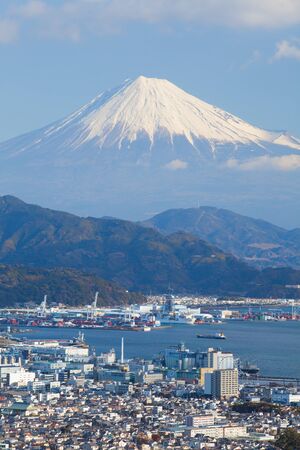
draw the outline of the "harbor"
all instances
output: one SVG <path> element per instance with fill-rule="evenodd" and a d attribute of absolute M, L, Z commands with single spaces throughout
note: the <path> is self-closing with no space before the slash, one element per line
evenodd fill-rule
<path fill-rule="evenodd" d="M 18 339 L 52 339 L 57 337 L 58 328 L 60 337 L 71 339 L 77 331 L 83 331 L 89 344 L 97 354 L 103 352 L 109 346 L 117 346 L 122 336 L 126 336 L 127 350 L 129 356 L 137 356 L 148 358 L 174 342 L 184 342 L 188 345 L 202 347 L 216 345 L 224 350 L 232 349 L 241 360 L 260 366 L 262 376 L 274 376 L 297 377 L 300 364 L 300 345 L 299 341 L 300 325 L 298 310 L 298 305 L 291 302 L 282 302 L 281 306 L 267 305 L 238 307 L 234 305 L 225 309 L 211 306 L 211 298 L 206 300 L 207 304 L 192 303 L 191 299 L 179 298 L 169 294 L 161 297 L 161 301 L 152 302 L 152 297 L 147 304 L 110 308 L 97 307 L 97 293 L 92 303 L 82 307 L 59 307 L 47 302 L 47 296 L 38 307 L 0 311 L 0 327 L 3 335 L 12 335 Z"/>
<path fill-rule="evenodd" d="M 239 321 L 228 321 L 225 326 L 227 339 L 219 341 L 209 341 L 196 338 L 197 327 L 187 325 L 175 326 L 148 333 L 138 333 L 138 340 L 136 333 L 129 332 L 125 334 L 120 330 L 104 330 L 100 332 L 96 329 L 88 329 L 84 330 L 86 340 L 98 355 L 111 347 L 119 348 L 120 338 L 125 335 L 126 343 L 126 352 L 128 357 L 138 356 L 148 358 L 175 342 L 184 342 L 191 347 L 204 348 L 216 345 L 225 350 L 232 350 L 242 360 L 257 364 L 260 368 L 260 374 L 266 376 L 298 377 L 300 364 L 300 323 L 292 321 L 284 322 L 261 322 Z M 33 328 L 31 332 L 16 334 L 17 337 L 39 338 L 52 339 L 57 337 L 57 328 Z M 65 339 L 71 339 L 78 330 L 64 328 L 59 330 L 59 335 Z M 214 328 L 214 325 L 202 325 L 201 330 L 205 333 L 211 333 Z M 219 332 L 219 325 L 214 329 Z"/>

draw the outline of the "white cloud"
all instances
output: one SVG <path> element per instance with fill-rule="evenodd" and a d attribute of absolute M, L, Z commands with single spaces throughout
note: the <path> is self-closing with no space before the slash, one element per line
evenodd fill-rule
<path fill-rule="evenodd" d="M 293 59 L 300 60 L 300 46 L 299 41 L 295 41 L 293 42 L 285 40 L 282 41 L 278 42 L 276 48 L 277 46 L 276 51 L 272 59 L 272 61 L 276 60 L 285 59 Z"/>
<path fill-rule="evenodd" d="M 110 0 L 108 10 L 112 14 L 117 15 L 121 18 L 125 18 L 149 21 L 149 22 L 162 21 L 168 21 L 174 19 L 181 21 L 207 24 L 207 23 L 231 26 L 262 27 L 281 27 L 293 25 L 300 23 L 300 4 L 298 0 L 200 0 Z M 107 5 L 109 2 L 82 0 L 81 2 L 87 4 Z"/>
<path fill-rule="evenodd" d="M 276 28 L 300 25 L 300 0 L 173 0 L 37 0 L 10 0 L 10 6 L 6 12 L 6 19 L 18 20 L 20 26 L 28 23 L 31 32 L 53 37 L 59 37 L 77 40 L 85 35 L 108 33 L 118 31 L 127 24 L 134 22 L 156 24 L 162 23 L 166 26 L 172 26 L 172 23 L 179 22 L 185 24 L 226 26 L 230 27 L 263 28 Z"/>
<path fill-rule="evenodd" d="M 165 166 L 167 169 L 175 171 L 178 170 L 183 170 L 187 168 L 188 167 L 188 163 L 184 161 L 178 159 L 170 161 L 168 164 L 165 165 Z"/>
<path fill-rule="evenodd" d="M 270 170 L 291 171 L 300 169 L 300 155 L 286 155 L 282 156 L 278 156 L 274 157 L 270 156 L 263 156 L 259 157 L 243 162 L 234 159 L 227 161 L 227 167 L 231 169 L 235 169 L 248 171 L 257 170 Z"/>
<path fill-rule="evenodd" d="M 8 19 L 1 20 L 0 18 L 0 44 L 5 44 L 10 43 L 16 40 L 18 36 L 18 26 L 16 22 Z"/>

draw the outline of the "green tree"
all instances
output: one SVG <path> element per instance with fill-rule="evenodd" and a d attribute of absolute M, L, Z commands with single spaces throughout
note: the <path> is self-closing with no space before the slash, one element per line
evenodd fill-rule
<path fill-rule="evenodd" d="M 287 428 L 286 430 L 282 432 L 276 442 L 276 444 L 280 449 L 285 450 L 300 450 L 300 433 L 296 430 L 292 428 Z"/>

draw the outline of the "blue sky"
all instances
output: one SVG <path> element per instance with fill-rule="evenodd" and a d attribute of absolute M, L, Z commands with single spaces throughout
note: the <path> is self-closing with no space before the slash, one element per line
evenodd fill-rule
<path fill-rule="evenodd" d="M 285 129 L 300 138 L 300 0 L 73 0 L 0 0 L 0 83 L 1 88 L 0 115 L 0 141 L 42 126 L 69 113 L 86 102 L 105 89 L 120 84 L 125 78 L 134 78 L 139 75 L 166 78 L 193 94 L 205 100 L 231 112 L 256 125 L 269 129 Z"/>

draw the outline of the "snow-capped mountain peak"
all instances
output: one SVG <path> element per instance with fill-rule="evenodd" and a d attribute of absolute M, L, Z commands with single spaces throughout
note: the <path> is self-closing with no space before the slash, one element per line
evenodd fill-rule
<path fill-rule="evenodd" d="M 269 132 L 254 126 L 233 115 L 190 95 L 167 80 L 139 77 L 134 80 L 126 80 L 121 86 L 98 95 L 92 101 L 65 118 L 43 128 L 23 135 L 0 144 L 0 191 L 54 208 L 69 210 L 82 215 L 103 215 L 127 217 L 138 219 L 149 212 L 196 204 L 200 201 L 242 211 L 255 215 L 260 211 L 264 213 L 276 204 L 276 217 L 270 217 L 273 221 L 278 217 L 293 216 L 299 222 L 298 212 L 300 207 L 299 193 L 300 141 L 284 132 Z M 272 171 L 279 172 L 280 176 L 274 175 Z"/>
<path fill-rule="evenodd" d="M 78 148 L 92 140 L 99 148 L 108 147 L 120 148 L 129 145 L 142 137 L 148 139 L 151 147 L 157 136 L 163 136 L 173 143 L 174 137 L 183 136 L 191 145 L 195 146 L 197 141 L 206 141 L 212 149 L 219 144 L 254 144 L 262 146 L 266 143 L 274 143 L 300 150 L 300 142 L 284 134 L 266 131 L 251 125 L 239 118 L 201 100 L 187 93 L 166 79 L 149 78 L 140 76 L 133 81 L 127 80 L 118 88 L 101 94 L 89 103 L 62 121 L 55 123 L 52 127 L 44 129 L 42 140 L 50 136 L 54 138 L 57 134 L 65 135 L 69 147 Z"/>

